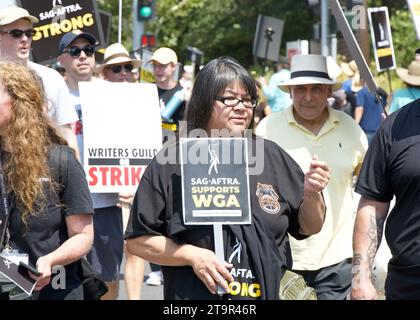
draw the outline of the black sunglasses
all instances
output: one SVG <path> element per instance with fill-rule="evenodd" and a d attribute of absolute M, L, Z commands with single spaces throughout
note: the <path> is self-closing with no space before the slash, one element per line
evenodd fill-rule
<path fill-rule="evenodd" d="M 37 32 L 37 31 L 33 29 L 22 30 L 16 29 L 12 29 L 14 30 L 0 32 L 2 33 L 0 34 L 10 34 L 13 38 L 20 39 L 24 33 L 28 38 L 32 38 Z"/>
<path fill-rule="evenodd" d="M 130 72 L 132 71 L 134 66 L 131 64 L 127 64 L 123 65 L 117 65 L 110 68 L 113 73 L 117 74 L 121 72 L 123 67 L 125 67 L 124 68 L 126 72 Z"/>
<path fill-rule="evenodd" d="M 79 57 L 82 51 L 87 55 L 85 56 L 91 57 L 95 52 L 95 47 L 91 45 L 88 45 L 82 48 L 75 46 L 73 46 L 68 49 L 63 50 L 63 53 L 68 53 L 70 56 L 75 57 Z"/>

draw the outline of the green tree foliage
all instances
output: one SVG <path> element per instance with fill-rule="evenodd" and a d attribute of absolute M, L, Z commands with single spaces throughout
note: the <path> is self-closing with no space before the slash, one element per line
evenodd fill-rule
<path fill-rule="evenodd" d="M 112 14 L 112 18 L 109 38 L 108 45 L 113 43 L 118 42 L 118 30 L 119 22 L 118 24 L 119 4 L 119 0 L 98 0 L 97 3 L 99 9 L 103 10 Z M 122 43 L 128 50 L 132 49 L 132 11 L 132 0 L 123 0 L 122 17 L 122 34 L 121 32 Z"/>
<path fill-rule="evenodd" d="M 163 0 L 157 0 L 157 19 L 149 25 L 150 29 L 156 32 L 159 46 L 165 45 L 174 48 L 181 56 L 183 60 L 188 59 L 187 46 L 195 46 L 204 52 L 206 61 L 215 57 L 223 55 L 229 55 L 234 57 L 244 64 L 249 65 L 253 62 L 252 55 L 253 42 L 258 14 L 284 19 L 286 23 L 283 34 L 282 46 L 285 47 L 285 41 L 299 39 L 310 38 L 312 30 L 312 17 L 303 1 L 285 0 L 281 1 L 263 0 Z"/>
<path fill-rule="evenodd" d="M 394 48 L 395 53 L 397 62 L 397 66 L 407 67 L 410 62 L 414 59 L 414 52 L 420 45 L 419 41 L 416 38 L 416 34 L 412 20 L 410 15 L 407 10 L 395 10 L 390 18 L 392 31 L 393 40 Z"/>

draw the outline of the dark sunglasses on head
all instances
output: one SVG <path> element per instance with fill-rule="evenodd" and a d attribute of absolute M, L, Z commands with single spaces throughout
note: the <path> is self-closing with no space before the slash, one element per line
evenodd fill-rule
<path fill-rule="evenodd" d="M 20 39 L 24 33 L 28 38 L 32 38 L 37 32 L 36 30 L 32 29 L 23 30 L 17 29 L 12 29 L 14 30 L 6 31 L 2 31 L 1 34 L 10 34 L 13 38 Z"/>
<path fill-rule="evenodd" d="M 131 64 L 127 64 L 123 65 L 117 65 L 110 68 L 112 72 L 116 74 L 121 72 L 123 67 L 124 67 L 125 71 L 127 72 L 131 72 L 133 69 L 133 65 Z"/>
<path fill-rule="evenodd" d="M 95 50 L 95 47 L 91 45 L 88 45 L 82 48 L 75 46 L 73 46 L 68 49 L 63 50 L 63 53 L 68 53 L 70 56 L 75 57 L 79 57 L 82 51 L 86 54 L 86 56 L 90 57 L 94 54 Z"/>

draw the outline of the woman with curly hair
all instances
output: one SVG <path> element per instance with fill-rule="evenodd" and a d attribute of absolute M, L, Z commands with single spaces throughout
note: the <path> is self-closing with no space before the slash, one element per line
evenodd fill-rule
<path fill-rule="evenodd" d="M 46 104 L 42 82 L 34 72 L 19 63 L 4 60 L 0 60 L 0 135 L 1 167 L 4 177 L 9 209 L 9 220 L 6 228 L 4 246 L 29 255 L 29 262 L 35 266 L 42 275 L 38 277 L 30 273 L 31 277 L 37 281 L 33 295 L 34 299 L 83 299 L 83 290 L 79 276 L 80 266 L 80 258 L 90 250 L 93 242 L 92 205 L 84 171 L 66 142 L 49 120 L 44 108 Z M 67 165 L 63 165 L 66 176 L 64 185 L 59 185 L 57 177 L 53 173 L 54 168 L 50 157 L 52 150 L 64 152 Z M 54 273 L 53 268 L 64 265 L 65 273 L 61 272 Z M 61 278 L 54 282 L 54 276 Z"/>

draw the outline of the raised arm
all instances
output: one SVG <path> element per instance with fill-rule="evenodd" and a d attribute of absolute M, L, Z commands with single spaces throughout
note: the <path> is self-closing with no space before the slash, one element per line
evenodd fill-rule
<path fill-rule="evenodd" d="M 298 220 L 300 227 L 300 233 L 304 235 L 311 235 L 317 233 L 321 230 L 325 216 L 325 212 L 326 210 L 324 200 L 322 195 L 322 191 L 327 185 L 330 178 L 330 169 L 325 162 L 319 160 L 317 155 L 314 155 L 309 170 L 305 175 L 304 186 L 304 196 L 302 204 L 299 211 Z"/>
<path fill-rule="evenodd" d="M 389 202 L 381 202 L 368 199 L 362 196 L 359 203 L 355 224 L 353 238 L 353 266 L 352 270 L 353 278 L 352 282 L 351 299 L 358 300 L 368 300 L 377 299 L 377 293 L 373 283 L 374 281 L 372 271 L 374 260 L 382 238 L 384 222 L 389 210 Z"/>

